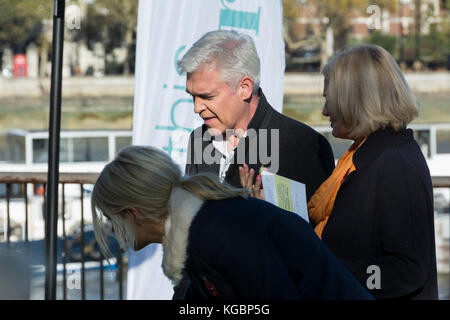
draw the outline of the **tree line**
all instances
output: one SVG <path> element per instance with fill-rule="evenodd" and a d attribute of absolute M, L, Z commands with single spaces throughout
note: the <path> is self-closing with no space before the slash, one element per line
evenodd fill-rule
<path fill-rule="evenodd" d="M 368 6 L 375 5 L 382 10 L 398 13 L 400 0 L 283 0 L 283 19 L 287 66 L 291 58 L 301 51 L 314 49 L 320 66 L 327 62 L 332 54 L 357 43 L 369 42 L 381 45 L 400 60 L 414 60 L 417 39 L 411 35 L 400 40 L 379 31 L 370 32 L 368 38 L 356 40 L 352 36 L 352 20 L 354 12 L 359 12 L 365 15 Z M 79 43 L 84 43 L 91 51 L 96 43 L 102 43 L 106 55 L 112 55 L 117 47 L 125 51 L 125 61 L 119 65 L 110 60 L 106 73 L 121 73 L 126 75 L 134 72 L 138 0 L 98 0 L 86 1 L 66 0 L 66 6 L 77 5 L 81 8 L 80 28 L 66 33 L 66 39 Z M 0 59 L 5 48 L 10 48 L 14 54 L 25 53 L 28 46 L 33 43 L 46 55 L 51 45 L 52 0 L 0 0 Z M 450 46 L 450 24 L 448 15 L 444 15 L 442 23 L 431 25 L 429 34 L 420 36 L 421 58 L 426 62 L 442 62 L 449 58 Z M 316 26 L 306 25 L 307 31 L 300 39 L 295 33 L 299 19 L 305 10 L 314 11 L 314 16 L 320 23 Z M 450 0 L 440 0 L 441 9 L 448 11 Z M 327 48 L 327 38 L 332 37 L 332 48 Z M 426 19 L 427 11 L 422 18 Z M 47 58 L 41 55 L 41 60 Z M 416 4 L 421 2 L 416 0 Z"/>

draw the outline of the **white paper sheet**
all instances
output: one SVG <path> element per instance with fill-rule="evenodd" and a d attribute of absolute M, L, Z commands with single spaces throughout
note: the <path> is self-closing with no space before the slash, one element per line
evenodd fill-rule
<path fill-rule="evenodd" d="M 283 209 L 296 213 L 305 220 L 309 222 L 306 197 L 306 189 L 304 184 L 263 170 L 261 174 L 265 200 L 278 206 Z"/>

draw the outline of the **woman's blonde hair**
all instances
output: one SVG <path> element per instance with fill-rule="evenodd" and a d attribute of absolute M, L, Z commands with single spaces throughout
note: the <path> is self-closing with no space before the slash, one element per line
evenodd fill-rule
<path fill-rule="evenodd" d="M 92 191 L 91 200 L 93 224 L 96 238 L 101 251 L 107 258 L 112 256 L 107 243 L 107 238 L 110 234 L 103 218 L 111 221 L 115 237 L 123 250 L 134 248 L 136 237 L 134 228 L 127 217 L 127 212 L 132 208 L 136 208 L 147 218 L 163 224 L 169 212 L 168 203 L 173 188 L 178 187 L 183 189 L 204 200 L 218 200 L 238 196 L 247 197 L 248 193 L 247 189 L 235 188 L 225 183 L 223 185 L 215 174 L 205 173 L 183 177 L 180 169 L 167 154 L 153 147 L 137 146 L 128 146 L 121 150 L 113 161 L 103 169 Z"/>
<path fill-rule="evenodd" d="M 362 45 L 350 49 L 334 56 L 324 68 L 322 72 L 328 85 L 327 96 L 327 107 L 330 113 L 340 120 L 346 128 L 350 137 L 364 137 L 381 128 L 391 127 L 396 131 L 407 126 L 418 115 L 418 103 L 395 60 L 386 50 L 379 46 L 373 45 Z"/>

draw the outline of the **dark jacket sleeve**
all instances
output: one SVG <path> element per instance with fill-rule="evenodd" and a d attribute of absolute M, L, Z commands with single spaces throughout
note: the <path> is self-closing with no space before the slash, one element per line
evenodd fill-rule
<path fill-rule="evenodd" d="M 331 174 L 335 167 L 334 160 L 334 156 L 330 144 L 320 133 L 314 132 L 314 134 L 310 139 L 310 141 L 305 150 L 298 150 L 299 154 L 298 157 L 303 160 L 298 163 L 293 163 L 297 171 L 301 172 L 305 175 L 307 199 L 309 201 L 312 196 L 321 185 Z M 300 165 L 304 167 L 300 169 L 298 166 Z"/>
<path fill-rule="evenodd" d="M 281 114 L 277 113 L 273 116 L 271 126 L 275 129 L 280 129 L 279 154 L 280 162 L 280 166 L 278 174 L 305 184 L 306 188 L 306 193 L 308 201 L 320 186 L 331 174 L 335 166 L 334 157 L 331 146 L 324 136 L 309 126 L 305 124 Z"/>
<path fill-rule="evenodd" d="M 331 174 L 333 171 L 335 167 L 335 161 L 333 152 L 330 144 L 326 138 L 319 133 L 318 136 L 318 144 L 319 150 L 318 155 L 319 159 L 327 177 L 328 178 Z"/>
<path fill-rule="evenodd" d="M 368 271 L 369 266 L 379 267 L 380 283 L 379 288 L 375 288 L 369 291 L 377 298 L 395 298 L 389 293 L 396 292 L 395 297 L 403 297 L 414 296 L 417 291 L 421 290 L 426 281 L 428 269 L 430 264 L 428 250 L 433 237 L 430 233 L 430 223 L 427 217 L 430 210 L 427 200 L 430 190 L 414 169 L 405 165 L 400 156 L 384 160 L 384 165 L 379 167 L 377 186 L 377 193 L 369 205 L 373 205 L 376 209 L 375 215 L 377 228 L 374 232 L 378 233 L 381 254 L 375 258 L 364 260 L 340 259 L 344 264 L 361 283 L 372 286 L 376 285 L 375 271 Z M 403 164 L 400 171 L 398 162 Z"/>
<path fill-rule="evenodd" d="M 194 163 L 194 151 L 193 147 L 194 145 L 194 131 L 192 131 L 189 137 L 187 152 L 187 159 L 185 169 L 185 175 L 192 175 L 198 173 L 198 171 L 195 164 Z"/>

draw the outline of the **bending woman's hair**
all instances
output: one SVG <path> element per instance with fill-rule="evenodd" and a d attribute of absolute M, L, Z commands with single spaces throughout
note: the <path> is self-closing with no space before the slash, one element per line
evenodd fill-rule
<path fill-rule="evenodd" d="M 176 186 L 183 189 L 203 200 L 217 200 L 239 196 L 246 198 L 249 194 L 247 189 L 236 188 L 221 182 L 216 175 L 209 173 L 203 173 L 192 176 L 183 176 L 179 168 L 167 154 L 153 147 L 137 146 L 129 146 L 121 150 L 113 161 L 106 166 L 101 173 L 94 187 L 91 197 L 92 214 L 94 230 L 100 249 L 106 258 L 112 256 L 106 241 L 109 232 L 105 229 L 102 216 L 111 221 L 115 237 L 122 249 L 134 248 L 136 240 L 135 230 L 127 217 L 127 211 L 136 208 L 147 218 L 163 224 L 170 211 L 169 202 L 172 191 Z"/>

